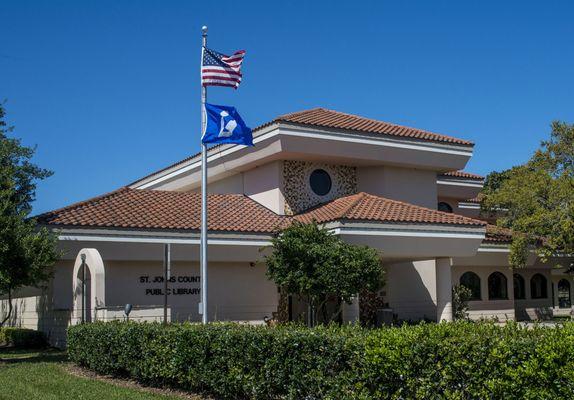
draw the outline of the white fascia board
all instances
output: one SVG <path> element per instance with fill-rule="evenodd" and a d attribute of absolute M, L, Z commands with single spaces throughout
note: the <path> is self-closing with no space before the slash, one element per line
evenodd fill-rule
<path fill-rule="evenodd" d="M 503 245 L 481 245 L 477 251 L 483 253 L 510 253 L 510 249 L 509 246 Z"/>
<path fill-rule="evenodd" d="M 345 223 L 344 225 L 333 226 L 329 227 L 332 232 L 338 235 L 355 235 L 378 236 L 412 237 L 429 238 L 447 238 L 470 239 L 484 239 L 485 235 L 485 227 L 479 227 L 472 228 L 464 227 L 440 226 L 435 227 L 426 225 L 413 225 L 405 226 L 390 224 L 373 224 L 369 227 L 362 224 Z"/>
<path fill-rule="evenodd" d="M 431 152 L 454 155 L 468 156 L 472 156 L 473 150 L 472 146 L 459 145 L 461 146 L 443 144 L 436 142 L 432 142 L 413 140 L 408 140 L 379 135 L 382 137 L 375 137 L 372 135 L 324 130 L 311 128 L 302 128 L 295 126 L 289 126 L 285 127 L 281 127 L 281 134 L 288 136 L 301 137 L 313 139 L 323 139 L 351 143 L 365 144 L 377 146 L 391 147 Z"/>
<path fill-rule="evenodd" d="M 199 235 L 186 233 L 174 233 L 116 230 L 97 230 L 81 229 L 75 230 L 72 229 L 68 230 L 63 230 L 56 233 L 60 241 L 81 241 L 104 242 L 131 243 L 167 243 L 176 244 L 199 245 L 200 241 Z M 251 235 L 247 234 L 243 235 L 235 233 L 231 234 L 213 233 L 209 235 L 209 245 L 255 246 L 259 247 L 271 245 L 270 236 L 262 235 Z"/>
<path fill-rule="evenodd" d="M 97 236 L 73 235 L 61 235 L 57 238 L 62 241 L 77 241 L 100 242 L 134 243 L 142 243 L 175 244 L 198 245 L 200 244 L 200 239 L 161 238 L 145 237 Z M 209 239 L 208 241 L 209 245 L 222 245 L 245 246 L 252 246 L 261 247 L 271 245 L 270 241 L 238 240 L 218 239 Z"/>
<path fill-rule="evenodd" d="M 484 239 L 486 229 L 479 227 L 472 228 L 466 227 L 433 227 L 422 225 L 412 225 L 404 226 L 392 224 L 331 223 L 325 226 L 336 235 L 394 236 L 401 237 L 477 239 Z M 125 243 L 165 243 L 199 245 L 200 239 L 197 234 L 193 235 L 182 233 L 163 233 L 139 231 L 115 230 L 68 229 L 57 232 L 58 239 L 62 241 L 120 242 Z M 270 235 L 237 234 L 239 233 L 229 234 L 214 233 L 209 235 L 209 245 L 216 245 L 254 246 L 263 247 L 271 244 Z"/>
<path fill-rule="evenodd" d="M 454 181 L 448 180 L 440 180 L 440 179 L 436 181 L 438 185 L 459 186 L 464 187 L 483 188 L 484 184 L 482 183 L 478 183 L 475 181 L 463 181 L 457 180 L 459 181 L 452 180 Z"/>
<path fill-rule="evenodd" d="M 254 137 L 253 142 L 255 146 L 265 141 L 279 136 L 292 137 L 300 137 L 312 139 L 322 139 L 335 141 L 343 143 L 355 143 L 386 147 L 390 147 L 469 157 L 473 155 L 473 147 L 465 145 L 456 145 L 405 139 L 392 138 L 381 135 L 381 138 L 355 133 L 349 133 L 288 125 L 279 125 L 275 124 L 262 130 L 260 134 Z M 143 183 L 130 186 L 139 189 L 146 189 L 190 171 L 201 168 L 201 160 L 197 157 L 186 164 L 174 168 L 155 178 L 151 178 Z M 242 145 L 231 145 L 208 152 L 208 163 L 222 159 L 246 147 Z"/>
<path fill-rule="evenodd" d="M 472 203 L 459 202 L 458 207 L 462 209 L 467 209 L 480 210 L 480 204 Z"/>

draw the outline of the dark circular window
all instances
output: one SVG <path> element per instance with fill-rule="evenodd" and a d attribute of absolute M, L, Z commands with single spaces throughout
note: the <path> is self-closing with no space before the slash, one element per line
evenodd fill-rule
<path fill-rule="evenodd" d="M 321 169 L 316 169 L 311 173 L 310 178 L 310 186 L 314 193 L 320 196 L 324 196 L 330 192 L 332 185 L 331 177 L 325 170 Z"/>
<path fill-rule="evenodd" d="M 438 211 L 446 212 L 448 213 L 452 213 L 453 211 L 452 207 L 447 203 L 445 202 L 439 202 L 438 205 Z"/>

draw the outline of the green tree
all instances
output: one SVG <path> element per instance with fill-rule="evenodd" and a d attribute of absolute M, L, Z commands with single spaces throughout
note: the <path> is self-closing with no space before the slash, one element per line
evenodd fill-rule
<path fill-rule="evenodd" d="M 320 313 L 324 313 L 326 303 L 335 300 L 338 305 L 338 310 L 326 318 L 332 320 L 340 313 L 342 301 L 350 304 L 355 296 L 362 290 L 377 291 L 384 283 L 384 273 L 379 254 L 372 248 L 347 244 L 324 227 L 315 223 L 305 224 L 296 222 L 272 240 L 272 253 L 265 257 L 268 277 L 287 293 L 291 295 L 297 295 L 308 302 L 313 320 L 318 322 Z"/>
<path fill-rule="evenodd" d="M 35 219 L 28 218 L 32 208 L 31 204 L 35 198 L 36 182 L 50 176 L 51 172 L 38 166 L 31 162 L 35 149 L 23 146 L 19 139 L 8 137 L 14 128 L 6 124 L 4 105 L 0 103 L 0 296 L 7 296 L 9 310 L 0 322 L 0 326 L 4 325 L 10 318 L 12 311 L 12 298 L 14 291 L 20 288 L 29 286 L 38 287 L 51 276 L 51 267 L 57 259 L 59 255 L 56 249 L 57 239 L 46 229 L 37 229 Z"/>
<path fill-rule="evenodd" d="M 528 162 L 500 173 L 494 172 L 488 176 L 483 194 L 482 207 L 485 211 L 498 213 L 497 225 L 511 229 L 516 233 L 511 247 L 510 262 L 515 267 L 525 266 L 527 250 L 537 243 L 540 255 L 546 260 L 550 255 L 559 253 L 571 255 L 574 251 L 574 125 L 561 122 L 552 122 L 550 139 L 542 142 L 540 147 Z"/>

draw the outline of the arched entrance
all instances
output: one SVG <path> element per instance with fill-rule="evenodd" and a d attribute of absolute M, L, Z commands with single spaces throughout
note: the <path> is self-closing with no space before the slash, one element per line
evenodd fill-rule
<path fill-rule="evenodd" d="M 97 249 L 90 248 L 86 248 L 79 251 L 75 261 L 73 273 L 73 313 L 72 320 L 74 323 L 89 322 L 101 319 L 105 319 L 105 271 L 103 261 Z"/>
<path fill-rule="evenodd" d="M 559 308 L 571 308 L 571 299 L 570 282 L 564 278 L 559 281 L 557 286 L 558 288 L 558 300 Z"/>

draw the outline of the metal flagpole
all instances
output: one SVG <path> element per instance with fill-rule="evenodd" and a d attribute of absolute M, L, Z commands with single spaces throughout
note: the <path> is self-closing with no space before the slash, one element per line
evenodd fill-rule
<path fill-rule="evenodd" d="M 164 316 L 163 323 L 166 324 L 168 323 L 168 283 L 170 278 L 171 272 L 171 252 L 170 243 L 166 243 L 164 246 L 164 311 Z"/>
<path fill-rule="evenodd" d="M 207 308 L 207 264 L 208 254 L 207 231 L 207 223 L 208 219 L 207 208 L 207 150 L 206 146 L 202 141 L 201 146 L 201 159 L 202 175 L 201 180 L 202 196 L 201 205 L 202 209 L 201 224 L 201 247 L 200 251 L 201 273 L 201 297 L 200 312 L 202 315 L 202 323 L 206 324 L 208 321 Z M 207 95 L 207 88 L 201 84 L 201 134 L 205 133 L 206 123 L 206 117 L 205 106 Z M 202 53 L 201 65 L 203 65 L 203 57 L 204 49 L 207 44 L 207 26 L 202 26 Z"/>

